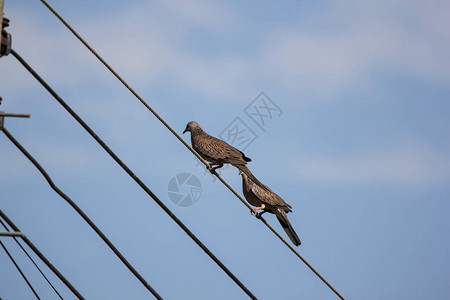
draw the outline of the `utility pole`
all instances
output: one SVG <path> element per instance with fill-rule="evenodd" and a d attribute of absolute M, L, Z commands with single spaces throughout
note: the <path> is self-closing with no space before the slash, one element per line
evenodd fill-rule
<path fill-rule="evenodd" d="M 9 19 L 3 17 L 4 0 L 0 0 L 0 31 L 1 35 L 0 52 L 0 57 L 5 56 L 9 54 L 11 50 L 11 42 L 12 40 L 11 35 L 4 30 L 5 27 L 9 26 Z M 29 118 L 30 116 L 29 114 L 25 114 L 7 113 L 0 111 L 0 130 L 2 130 L 4 125 L 4 117 L 16 117 Z M 0 105 L 1 105 L 3 98 L 0 95 Z"/>
<path fill-rule="evenodd" d="M 3 13 L 4 5 L 4 0 L 0 0 L 0 32 L 1 38 L 0 57 L 8 55 L 11 51 L 11 47 L 12 41 L 11 35 L 3 29 L 9 25 L 9 19 L 3 17 L 4 11 Z"/>

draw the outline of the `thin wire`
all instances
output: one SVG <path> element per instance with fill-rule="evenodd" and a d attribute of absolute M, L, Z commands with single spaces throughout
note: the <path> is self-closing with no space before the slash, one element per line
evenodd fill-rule
<path fill-rule="evenodd" d="M 0 240 L 0 244 L 8 256 L 24 279 L 29 287 L 32 291 L 36 297 L 37 299 L 41 299 L 40 298 L 35 290 L 23 272 L 9 252 L 2 242 Z"/>
<path fill-rule="evenodd" d="M 39 0 L 75 35 L 75 36 L 112 74 L 145 106 L 174 136 L 205 165 L 209 170 L 211 168 L 208 163 L 184 140 L 161 116 L 123 79 L 78 33 L 58 14 L 45 0 Z M 294 248 L 262 217 L 258 218 L 273 232 L 274 232 L 279 239 L 298 257 L 333 291 L 339 298 L 344 299 L 342 295 L 322 276 L 302 257 L 298 251 Z M 223 179 L 218 173 L 215 174 L 224 185 L 245 205 L 250 209 L 253 208 Z"/>
<path fill-rule="evenodd" d="M 70 114 L 75 118 L 78 122 L 102 147 L 143 190 L 169 215 L 197 245 L 233 280 L 251 299 L 258 299 L 253 294 L 229 269 L 186 227 L 182 221 L 175 216 L 172 212 L 131 170 L 107 145 L 72 109 L 35 71 L 27 64 L 25 60 L 12 49 L 11 48 L 11 53 L 44 87 L 66 110 Z M 3 127 L 4 132 L 6 131 Z"/>
<path fill-rule="evenodd" d="M 12 237 L 26 255 L 34 265 L 40 273 L 48 283 L 55 292 L 59 297 L 61 299 L 63 299 L 56 289 L 45 275 L 38 266 L 33 259 L 23 247 L 16 237 Z M 6 231 L 10 232 L 10 231 L 1 219 L 0 220 L 0 224 L 4 227 Z"/>
<path fill-rule="evenodd" d="M 46 171 L 20 143 L 3 127 L 2 130 L 4 133 L 17 148 L 27 157 L 40 172 L 45 178 L 53 190 L 71 205 L 76 211 L 91 227 L 102 239 L 110 248 L 116 255 L 127 267 L 142 283 L 157 299 L 163 299 L 138 272 L 134 268 L 125 258 L 120 252 L 113 244 L 84 212 L 77 206 L 75 202 L 60 190 L 54 183 Z"/>
<path fill-rule="evenodd" d="M 77 290 L 50 262 L 39 250 L 26 236 L 22 234 L 21 237 L 22 239 L 41 260 L 46 264 L 48 268 L 52 270 L 57 277 L 71 290 L 78 299 L 83 300 L 85 299 Z M 6 222 L 12 229 L 15 232 L 21 232 L 17 226 L 10 220 L 2 210 L 0 210 L 0 218 L 3 218 Z"/>

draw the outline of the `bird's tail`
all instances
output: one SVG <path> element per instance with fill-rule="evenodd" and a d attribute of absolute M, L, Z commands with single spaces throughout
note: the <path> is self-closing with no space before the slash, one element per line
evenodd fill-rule
<path fill-rule="evenodd" d="M 246 174 L 252 181 L 262 188 L 268 191 L 268 188 L 263 184 L 254 176 L 246 165 L 233 165 L 236 167 L 242 172 Z"/>
<path fill-rule="evenodd" d="M 278 208 L 276 215 L 277 218 L 283 228 L 289 237 L 292 242 L 295 246 L 300 246 L 301 242 L 299 238 L 289 221 L 285 212 L 279 209 Z"/>

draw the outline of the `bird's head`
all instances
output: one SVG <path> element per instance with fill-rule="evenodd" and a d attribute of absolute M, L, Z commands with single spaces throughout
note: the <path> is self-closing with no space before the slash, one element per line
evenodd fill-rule
<path fill-rule="evenodd" d="M 187 132 L 191 132 L 192 133 L 196 128 L 200 128 L 199 124 L 197 122 L 193 121 L 192 121 L 188 123 L 187 124 L 185 130 L 184 129 L 183 134 Z"/>

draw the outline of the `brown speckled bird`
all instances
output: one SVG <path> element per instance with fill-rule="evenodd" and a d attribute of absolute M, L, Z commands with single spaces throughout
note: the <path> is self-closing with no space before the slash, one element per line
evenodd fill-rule
<path fill-rule="evenodd" d="M 209 162 L 210 167 L 212 167 L 211 172 L 215 173 L 215 169 L 220 168 L 226 163 L 228 163 L 234 166 L 247 175 L 254 182 L 264 188 L 264 185 L 259 182 L 251 172 L 246 165 L 251 159 L 245 156 L 244 153 L 225 142 L 206 133 L 197 122 L 192 121 L 187 124 L 183 134 L 186 132 L 191 132 L 191 143 L 194 150 L 204 159 Z"/>
<path fill-rule="evenodd" d="M 257 185 L 244 173 L 240 172 L 243 182 L 243 194 L 249 203 L 255 207 L 253 209 L 256 215 L 258 210 L 264 210 L 259 215 L 263 213 L 268 212 L 275 214 L 278 220 L 294 245 L 298 246 L 302 243 L 294 230 L 287 217 L 287 213 L 292 212 L 292 207 L 288 204 L 280 197 L 266 186 L 266 190 Z"/>

